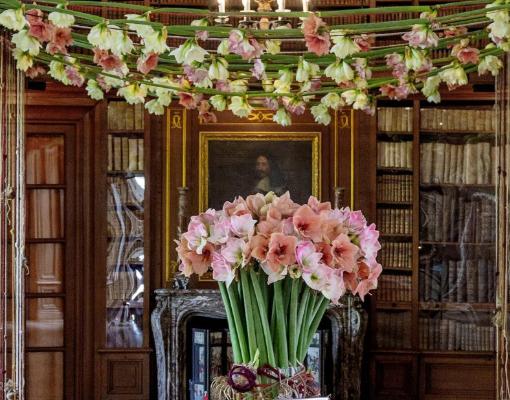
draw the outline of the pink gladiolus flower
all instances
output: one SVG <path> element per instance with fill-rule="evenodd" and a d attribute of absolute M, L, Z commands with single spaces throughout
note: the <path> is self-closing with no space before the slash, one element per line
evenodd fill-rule
<path fill-rule="evenodd" d="M 322 241 L 322 234 L 320 216 L 315 213 L 308 205 L 303 205 L 297 209 L 293 217 L 293 221 L 295 229 L 302 237 L 308 238 L 316 242 Z"/>
<path fill-rule="evenodd" d="M 215 253 L 214 252 L 211 265 L 213 272 L 213 279 L 221 282 L 225 282 L 228 288 L 234 279 L 235 274 L 231 266 L 221 254 Z"/>
<path fill-rule="evenodd" d="M 479 50 L 475 48 L 471 47 L 464 47 L 455 52 L 453 51 L 452 50 L 452 55 L 456 56 L 461 63 L 464 64 L 472 63 L 473 64 L 478 64 L 479 60 Z"/>
<path fill-rule="evenodd" d="M 331 46 L 331 43 L 329 33 L 325 32 L 321 34 L 315 34 L 305 35 L 304 37 L 307 48 L 309 51 L 314 53 L 319 56 L 322 56 L 328 54 Z"/>
<path fill-rule="evenodd" d="M 25 73 L 29 78 L 34 79 L 41 75 L 42 75 L 46 74 L 46 70 L 40 65 L 38 65 L 28 69 Z"/>
<path fill-rule="evenodd" d="M 139 57 L 137 61 L 137 70 L 143 74 L 147 74 L 158 66 L 158 54 L 154 52 L 150 53 Z"/>
<path fill-rule="evenodd" d="M 373 36 L 365 34 L 362 34 L 359 36 L 354 37 L 354 42 L 360 49 L 360 51 L 364 52 L 370 50 L 371 47 L 374 40 Z"/>
<path fill-rule="evenodd" d="M 251 250 L 251 256 L 259 261 L 263 261 L 266 259 L 267 253 L 269 249 L 269 239 L 262 235 L 256 235 L 251 238 L 249 245 Z"/>
<path fill-rule="evenodd" d="M 294 98 L 292 98 L 284 97 L 282 102 L 283 102 L 285 109 L 294 115 L 302 115 L 304 112 L 306 108 L 304 101 Z"/>
<path fill-rule="evenodd" d="M 71 85 L 75 86 L 80 87 L 84 84 L 85 80 L 83 76 L 79 72 L 77 68 L 70 66 L 66 66 L 65 68 L 65 72 L 68 79 Z"/>
<path fill-rule="evenodd" d="M 201 95 L 203 94 L 195 94 L 184 92 L 179 92 L 178 94 L 179 100 L 179 104 L 189 110 L 196 109 L 203 96 Z"/>
<path fill-rule="evenodd" d="M 251 70 L 253 77 L 254 77 L 259 80 L 264 79 L 265 75 L 265 66 L 263 62 L 262 62 L 260 58 L 256 58 L 253 64 L 254 65 L 252 69 Z"/>
<path fill-rule="evenodd" d="M 413 26 L 412 31 L 406 33 L 402 36 L 403 40 L 408 41 L 409 45 L 413 47 L 418 47 L 423 49 L 427 48 L 436 47 L 438 43 L 438 37 L 432 29 L 428 26 L 419 24 Z"/>
<path fill-rule="evenodd" d="M 257 221 L 253 219 L 250 213 L 244 214 L 238 216 L 234 214 L 231 218 L 231 231 L 237 236 L 242 238 L 245 237 L 251 237 L 254 233 L 254 227 Z"/>
<path fill-rule="evenodd" d="M 336 266 L 345 271 L 351 272 L 355 269 L 356 265 L 356 259 L 359 254 L 359 248 L 351 242 L 348 236 L 344 234 L 340 234 L 332 243 L 332 250 L 334 262 Z"/>
<path fill-rule="evenodd" d="M 443 34 L 445 38 L 449 38 L 463 35 L 467 33 L 467 27 L 461 26 L 463 27 L 449 27 L 445 29 Z"/>
<path fill-rule="evenodd" d="M 204 124 L 217 122 L 217 119 L 216 114 L 209 110 L 211 106 L 207 100 L 202 100 L 198 108 L 199 112 L 199 117 L 202 123 L 204 123 Z"/>
<path fill-rule="evenodd" d="M 208 31 L 196 31 L 195 36 L 198 40 L 206 41 L 208 39 L 209 35 Z"/>
<path fill-rule="evenodd" d="M 117 56 L 111 53 L 107 50 L 103 50 L 96 48 L 93 49 L 94 55 L 93 62 L 98 65 L 102 67 L 106 71 L 111 71 L 120 69 L 123 65 L 123 61 Z"/>
<path fill-rule="evenodd" d="M 322 19 L 318 17 L 314 14 L 310 14 L 303 22 L 302 28 L 304 36 L 305 35 L 313 35 L 318 33 L 321 28 L 325 27 L 326 24 L 322 21 Z"/>
<path fill-rule="evenodd" d="M 311 270 L 317 268 L 322 258 L 322 254 L 316 251 L 316 248 L 312 242 L 308 241 L 304 241 L 299 243 L 296 248 L 296 261 L 300 267 L 304 270 Z"/>
<path fill-rule="evenodd" d="M 31 25 L 42 21 L 43 19 L 44 14 L 42 10 L 38 9 L 30 9 L 32 10 L 28 10 L 25 14 L 25 17 L 29 24 Z"/>
<path fill-rule="evenodd" d="M 278 100 L 274 98 L 265 97 L 263 101 L 264 101 L 264 106 L 268 109 L 275 111 L 278 110 L 279 106 Z"/>
<path fill-rule="evenodd" d="M 67 54 L 67 47 L 73 45 L 73 40 L 71 34 L 71 28 L 53 28 L 51 37 L 49 42 L 47 45 L 46 50 L 51 54 L 56 54 L 58 53 L 63 54 Z"/>
<path fill-rule="evenodd" d="M 38 19 L 34 16 L 34 22 L 30 23 L 30 27 L 28 33 L 35 38 L 41 42 L 46 42 L 51 40 L 55 27 L 51 24 L 43 22 L 42 18 Z"/>
<path fill-rule="evenodd" d="M 396 100 L 400 100 L 404 99 L 408 97 L 409 93 L 408 89 L 406 85 L 402 85 L 396 86 L 391 84 L 387 84 L 380 87 L 380 91 L 383 96 L 387 96 L 389 99 Z"/>
<path fill-rule="evenodd" d="M 255 58 L 260 58 L 263 52 L 264 48 L 260 44 L 255 38 L 247 38 L 243 37 L 240 31 L 236 30 L 232 30 L 229 36 L 228 41 L 229 47 L 229 51 L 235 54 L 240 55 L 243 59 L 248 60 Z"/>
<path fill-rule="evenodd" d="M 221 91 L 226 93 L 231 92 L 231 88 L 230 83 L 229 81 L 225 81 L 219 80 L 218 82 L 217 80 L 215 86 L 216 90 Z"/>
<path fill-rule="evenodd" d="M 111 90 L 111 86 L 108 85 L 105 81 L 103 76 L 99 75 L 96 78 L 96 80 L 98 84 L 101 88 L 103 91 L 108 92 Z"/>
<path fill-rule="evenodd" d="M 297 243 L 297 238 L 293 236 L 287 236 L 281 233 L 273 233 L 270 238 L 268 251 L 266 261 L 269 267 L 273 270 L 280 269 L 281 266 L 287 266 L 295 263 L 295 251 Z"/>
<path fill-rule="evenodd" d="M 187 65 L 184 65 L 183 70 L 188 80 L 193 83 L 199 83 L 203 81 L 204 79 L 208 78 L 208 73 L 207 69 L 203 68 L 195 68 L 191 66 Z"/>

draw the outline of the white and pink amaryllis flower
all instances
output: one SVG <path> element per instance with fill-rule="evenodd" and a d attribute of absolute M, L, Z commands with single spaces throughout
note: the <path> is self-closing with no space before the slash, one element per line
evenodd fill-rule
<path fill-rule="evenodd" d="M 379 234 L 374 224 L 368 225 L 361 211 L 352 211 L 348 208 L 334 209 L 329 202 L 321 202 L 312 195 L 306 204 L 300 205 L 292 200 L 288 192 L 280 197 L 271 192 L 265 195 L 259 194 L 236 198 L 233 202 L 226 202 L 222 210 L 209 210 L 191 218 L 188 228 L 177 243 L 177 250 L 180 261 L 180 271 L 188 277 L 194 274 L 201 275 L 211 270 L 215 280 L 229 285 L 239 279 L 240 270 L 253 270 L 266 276 L 268 286 L 283 279 L 298 279 L 313 290 L 321 292 L 326 298 L 335 303 L 347 292 L 363 297 L 377 286 L 377 281 L 382 269 L 376 259 L 380 247 Z"/>

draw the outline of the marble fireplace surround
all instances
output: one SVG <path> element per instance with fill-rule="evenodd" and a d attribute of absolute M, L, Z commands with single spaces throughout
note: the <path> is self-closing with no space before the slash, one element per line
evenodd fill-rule
<path fill-rule="evenodd" d="M 186 366 L 188 361 L 186 352 L 187 344 L 187 323 L 191 317 L 201 317 L 227 319 L 219 291 L 215 290 L 162 289 L 157 289 L 155 293 L 156 297 L 156 307 L 151 316 L 151 320 L 155 344 L 157 363 L 158 400 L 187 400 Z M 363 341 L 366 329 L 367 317 L 359 302 L 349 296 L 338 306 L 330 306 L 325 317 L 330 319 L 332 331 L 331 339 L 332 357 L 332 379 L 334 383 L 332 399 L 337 400 L 356 400 L 360 399 L 361 369 L 363 350 Z"/>

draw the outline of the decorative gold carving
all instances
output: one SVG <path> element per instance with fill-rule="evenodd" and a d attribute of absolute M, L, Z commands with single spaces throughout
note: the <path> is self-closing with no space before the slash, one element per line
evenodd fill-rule
<path fill-rule="evenodd" d="M 171 124 L 170 128 L 175 129 L 182 129 L 181 117 L 181 113 L 179 112 L 172 112 L 171 119 Z"/>
<path fill-rule="evenodd" d="M 258 5 L 257 11 L 260 12 L 272 11 L 272 7 L 271 4 L 272 4 L 274 0 L 255 0 Z"/>
<path fill-rule="evenodd" d="M 321 132 L 279 132 L 276 136 L 274 132 L 215 132 L 203 131 L 199 133 L 199 211 L 204 211 L 208 208 L 209 160 L 208 154 L 210 141 L 310 141 L 312 144 L 312 195 L 320 198 L 321 192 Z"/>
<path fill-rule="evenodd" d="M 251 122 L 273 122 L 273 117 L 274 113 L 271 111 L 254 111 L 248 115 L 247 119 Z"/>
<path fill-rule="evenodd" d="M 350 126 L 350 121 L 351 119 L 347 113 L 348 112 L 342 111 L 340 115 L 340 124 L 339 128 L 349 128 Z M 351 113 L 352 115 L 352 111 L 351 109 Z"/>

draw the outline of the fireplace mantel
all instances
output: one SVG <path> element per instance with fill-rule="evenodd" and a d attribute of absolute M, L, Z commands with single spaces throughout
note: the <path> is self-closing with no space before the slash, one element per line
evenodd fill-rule
<path fill-rule="evenodd" d="M 201 316 L 209 318 L 226 319 L 224 308 L 219 291 L 215 290 L 171 289 L 157 289 L 155 293 L 156 297 L 156 307 L 151 316 L 157 360 L 158 400 L 186 400 L 187 333 L 186 335 L 187 322 L 190 317 Z M 352 297 L 346 297 L 341 304 L 330 306 L 325 317 L 330 320 L 332 331 L 332 367 L 331 372 L 334 384 L 332 398 L 336 400 L 356 400 L 360 399 L 361 368 L 363 352 L 363 340 L 366 329 L 366 314 L 359 302 Z"/>

